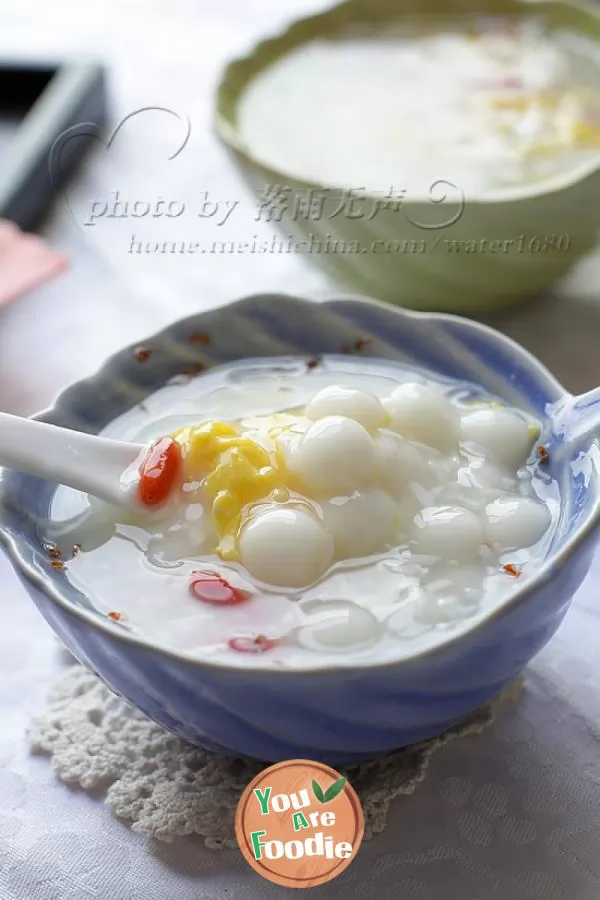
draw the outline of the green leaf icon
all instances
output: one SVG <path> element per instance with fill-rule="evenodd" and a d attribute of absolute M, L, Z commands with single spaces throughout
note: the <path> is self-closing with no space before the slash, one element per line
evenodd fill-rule
<path fill-rule="evenodd" d="M 324 803 L 325 801 L 325 797 L 321 787 L 315 780 L 312 780 L 312 786 L 313 792 L 315 796 L 319 802 Z"/>
<path fill-rule="evenodd" d="M 341 777 L 341 778 L 329 786 L 329 787 L 325 793 L 323 802 L 327 803 L 335 798 L 343 789 L 347 781 L 347 777 Z"/>

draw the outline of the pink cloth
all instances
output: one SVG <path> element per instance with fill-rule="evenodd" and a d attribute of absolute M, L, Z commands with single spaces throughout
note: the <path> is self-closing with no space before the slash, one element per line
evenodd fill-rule
<path fill-rule="evenodd" d="M 39 236 L 24 233 L 13 223 L 7 220 L 0 220 L 0 306 L 18 298 L 44 282 L 56 276 L 66 267 L 68 260 L 65 255 L 49 247 Z"/>

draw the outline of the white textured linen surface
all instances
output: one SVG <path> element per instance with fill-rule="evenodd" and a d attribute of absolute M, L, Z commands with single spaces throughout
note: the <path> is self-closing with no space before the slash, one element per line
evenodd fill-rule
<path fill-rule="evenodd" d="M 357 860 L 338 880 L 314 890 L 315 896 L 362 900 L 597 900 L 600 893 L 600 664 L 600 634 L 597 591 L 600 558 L 555 639 L 528 670 L 524 693 L 516 703 L 508 703 L 494 724 L 481 734 L 446 745 L 432 759 L 427 778 L 412 796 L 397 799 L 391 807 L 385 832 L 364 843 Z M 65 662 L 49 630 L 2 559 L 0 563 L 3 622 L 0 635 L 0 900 L 130 900 L 226 900 L 251 900 L 288 895 L 289 891 L 262 882 L 248 867 L 237 850 L 208 851 L 199 840 L 183 838 L 168 846 L 134 833 L 112 816 L 102 800 L 66 786 L 54 776 L 47 758 L 28 755 L 25 731 L 32 714 L 43 707 L 46 693 Z"/>
<path fill-rule="evenodd" d="M 326 289 L 326 281 L 294 255 L 203 257 L 202 264 L 126 254 L 133 223 L 107 219 L 92 228 L 81 225 L 91 201 L 118 190 L 135 200 L 163 196 L 197 201 L 205 189 L 221 200 L 240 198 L 241 205 L 226 231 L 181 221 L 181 232 L 157 229 L 146 236 L 225 239 L 271 233 L 268 226 L 254 222 L 253 209 L 209 129 L 212 92 L 223 63 L 294 16 L 326 4 L 320 0 L 168 0 L 107 0 L 94 6 L 72 0 L 1 0 L 0 53 L 101 58 L 109 62 L 113 121 L 146 105 L 165 105 L 192 119 L 192 134 L 187 152 L 165 167 L 165 147 L 172 149 L 173 133 L 162 123 L 133 119 L 106 154 L 99 148 L 69 191 L 79 230 L 59 203 L 45 230 L 51 242 L 72 252 L 72 270 L 56 283 L 4 311 L 0 320 L 0 392 L 2 407 L 26 414 L 47 404 L 58 387 L 91 371 L 109 352 L 179 316 L 251 291 L 279 289 L 301 292 Z M 360 900 L 598 900 L 600 889 L 600 626 L 598 561 L 556 638 L 529 669 L 524 696 L 485 733 L 448 746 L 434 757 L 426 780 L 414 796 L 394 802 L 385 833 L 364 845 L 357 861 L 335 882 L 314 890 L 314 897 Z M 0 558 L 0 900 L 254 900 L 285 897 L 290 893 L 260 880 L 236 851 L 213 852 L 189 838 L 168 845 L 152 842 L 115 820 L 103 803 L 57 781 L 47 759 L 28 755 L 24 730 L 61 668 L 55 641 L 4 560 Z M 572 390 L 581 390 L 600 382 L 597 257 L 542 303 L 506 313 L 494 320 L 538 354 Z M 97 257 L 93 279 L 80 264 L 85 254 Z M 37 361 L 24 371 L 23 358 Z"/>
<path fill-rule="evenodd" d="M 50 756 L 56 775 L 67 784 L 79 786 L 87 791 L 106 792 L 106 802 L 116 816 L 130 824 L 135 832 L 169 842 L 184 836 L 200 835 L 209 849 L 234 849 L 238 846 L 235 834 L 235 810 L 249 782 L 265 768 L 265 762 L 241 758 L 231 758 L 195 747 L 175 737 L 117 696 L 83 665 L 75 664 L 60 676 L 49 694 L 47 705 L 33 720 L 27 733 L 32 751 Z M 425 779 L 432 756 L 450 741 L 484 731 L 507 704 L 520 696 L 523 681 L 519 677 L 503 694 L 478 709 L 452 729 L 435 738 L 341 770 L 359 795 L 365 818 L 364 840 L 368 840 L 384 831 L 390 804 L 399 796 L 410 796 Z"/>

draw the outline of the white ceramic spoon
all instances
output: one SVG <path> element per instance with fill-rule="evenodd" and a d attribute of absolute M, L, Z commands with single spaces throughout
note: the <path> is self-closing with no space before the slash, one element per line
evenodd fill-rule
<path fill-rule="evenodd" d="M 136 491 L 132 489 L 138 481 L 138 467 L 148 448 L 140 444 L 118 441 L 71 430 L 38 421 L 0 413 L 0 465 L 64 485 L 93 495 L 113 505 L 134 507 L 139 505 Z"/>

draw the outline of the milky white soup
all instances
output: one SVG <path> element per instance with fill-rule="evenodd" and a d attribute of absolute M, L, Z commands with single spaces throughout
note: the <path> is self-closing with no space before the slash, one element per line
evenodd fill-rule
<path fill-rule="evenodd" d="M 196 657 L 233 664 L 284 667 L 337 666 L 397 659 L 444 641 L 491 610 L 536 572 L 545 557 L 559 506 L 557 489 L 534 451 L 539 423 L 466 385 L 443 380 L 389 362 L 353 357 L 327 357 L 312 369 L 296 357 L 239 363 L 163 389 L 109 425 L 106 435 L 147 443 L 169 434 L 179 453 L 180 476 L 165 502 L 131 514 L 118 511 L 63 487 L 55 494 L 48 537 L 61 548 L 67 578 L 120 626 Z"/>
<path fill-rule="evenodd" d="M 534 183 L 596 160 L 600 151 L 600 55 L 597 43 L 581 35 L 563 30 L 549 30 L 535 17 L 514 16 L 447 19 L 429 26 L 403 22 L 371 36 L 344 34 L 333 40 L 315 40 L 285 54 L 251 80 L 239 103 L 238 127 L 250 152 L 276 170 L 319 184 L 386 192 L 392 188 L 400 196 L 425 196 L 433 182 L 443 178 L 460 187 L 467 197 L 488 191 Z"/>

